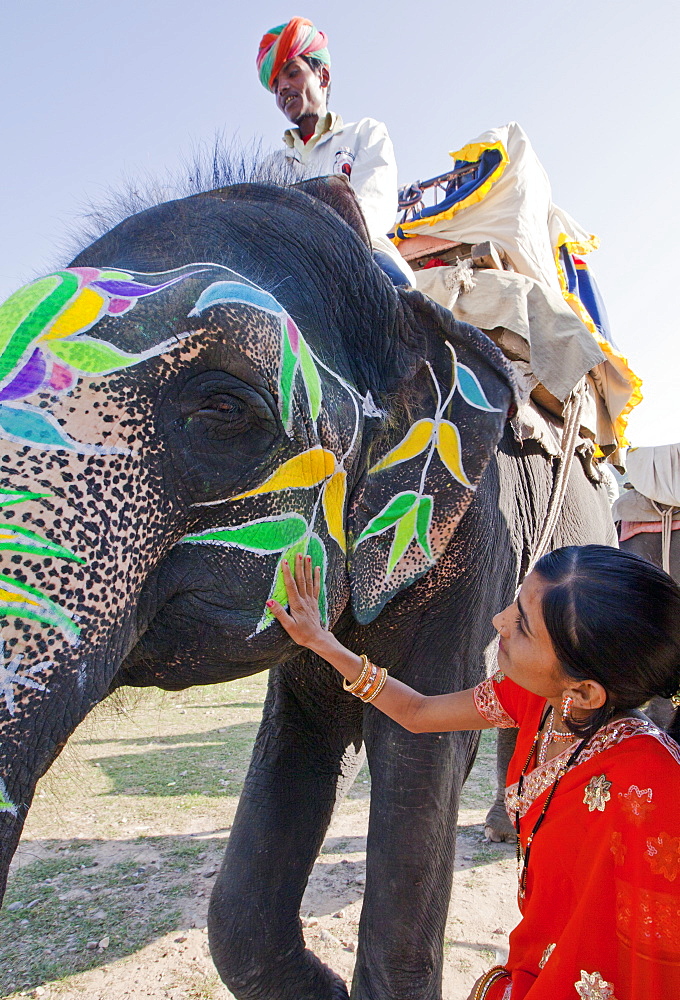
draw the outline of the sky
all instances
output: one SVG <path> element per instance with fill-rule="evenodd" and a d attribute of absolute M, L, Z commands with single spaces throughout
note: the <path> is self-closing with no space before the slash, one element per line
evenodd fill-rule
<path fill-rule="evenodd" d="M 448 154 L 489 128 L 517 120 L 527 132 L 552 181 L 553 200 L 601 239 L 601 249 L 588 260 L 603 293 L 615 341 L 644 381 L 644 399 L 631 416 L 628 435 L 635 446 L 680 442 L 680 327 L 674 295 L 680 274 L 677 254 L 680 214 L 676 166 L 680 160 L 680 58 L 680 5 L 654 0 L 573 0 L 568 5 L 547 0 L 487 0 L 477 5 L 346 0 L 344 4 L 260 2 L 235 4 L 232 0 L 119 0 L 114 4 L 96 4 L 89 0 L 26 0 L 1 5 L 0 127 L 0 301 L 25 282 L 68 261 L 68 237 L 89 205 L 101 202 L 113 188 L 178 171 L 196 146 L 211 144 L 217 132 L 246 144 L 256 138 L 275 148 L 287 123 L 259 82 L 253 62 L 263 32 L 295 15 L 307 16 L 328 34 L 332 58 L 332 107 L 348 122 L 367 115 L 386 122 L 393 139 L 402 184 L 444 172 L 450 165 Z"/>

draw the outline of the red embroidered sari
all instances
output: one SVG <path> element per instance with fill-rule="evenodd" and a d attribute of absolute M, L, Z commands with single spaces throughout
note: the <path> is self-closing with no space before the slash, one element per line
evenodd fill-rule
<path fill-rule="evenodd" d="M 598 732 L 560 782 L 532 845 L 521 921 L 510 936 L 509 968 L 513 990 L 506 994 L 507 983 L 492 988 L 488 999 L 545 1000 L 671 1000 L 680 997 L 680 746 L 650 722 L 633 718 L 611 723 Z M 545 700 L 525 691 L 500 673 L 475 688 L 475 702 L 480 713 L 497 727 L 519 727 L 516 751 L 509 766 L 506 806 L 513 821 L 519 807 L 521 840 L 523 848 L 539 816 L 547 794 L 573 746 L 544 765 L 528 770 L 519 801 L 517 783 L 545 709 Z"/>

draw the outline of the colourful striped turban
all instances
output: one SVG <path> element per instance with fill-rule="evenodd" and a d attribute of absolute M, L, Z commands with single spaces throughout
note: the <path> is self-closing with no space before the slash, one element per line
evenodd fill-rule
<path fill-rule="evenodd" d="M 261 83 L 269 90 L 273 92 L 273 84 L 285 63 L 299 56 L 309 56 L 317 59 L 329 67 L 331 62 L 327 44 L 327 36 L 316 28 L 307 18 L 294 17 L 288 23 L 277 26 L 266 33 L 261 40 L 256 62 Z"/>

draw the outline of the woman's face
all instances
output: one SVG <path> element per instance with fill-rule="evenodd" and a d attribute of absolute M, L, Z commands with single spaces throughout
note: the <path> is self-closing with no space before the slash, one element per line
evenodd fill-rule
<path fill-rule="evenodd" d="M 498 668 L 524 689 L 558 704 L 568 684 L 554 650 L 542 615 L 542 597 L 546 584 L 537 573 L 531 572 L 524 582 L 517 601 L 494 617 L 493 624 L 500 636 L 498 655 Z"/>

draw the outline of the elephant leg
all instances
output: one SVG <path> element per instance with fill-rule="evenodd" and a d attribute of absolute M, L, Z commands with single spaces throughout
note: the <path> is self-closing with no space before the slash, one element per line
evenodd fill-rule
<path fill-rule="evenodd" d="M 452 885 L 459 792 L 477 746 L 477 733 L 410 734 L 372 707 L 366 709 L 364 732 L 372 779 L 371 810 L 367 850 L 366 890 L 360 925 L 358 957 L 351 994 L 352 1000 L 440 1000 L 444 936 Z"/>
<path fill-rule="evenodd" d="M 499 729 L 497 733 L 497 749 L 496 753 L 497 775 L 497 789 L 496 798 L 485 819 L 485 835 L 490 841 L 516 843 L 516 832 L 506 811 L 504 795 L 506 786 L 507 769 L 515 748 L 517 735 L 517 729 Z"/>
<path fill-rule="evenodd" d="M 309 876 L 320 849 L 336 801 L 345 793 L 361 763 L 361 706 L 342 692 L 341 682 L 330 667 L 308 653 L 272 671 L 262 721 L 222 867 L 210 900 L 208 925 L 211 954 L 221 977 L 238 1000 L 348 1000 L 346 984 L 305 947 L 299 916 L 300 904 Z"/>

